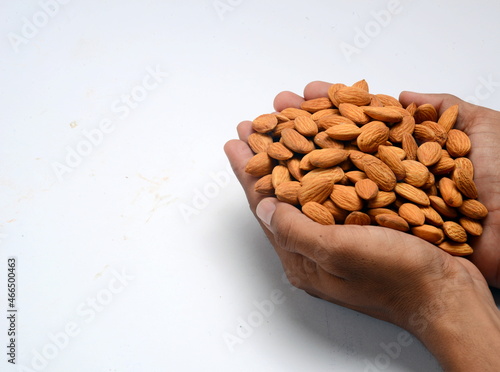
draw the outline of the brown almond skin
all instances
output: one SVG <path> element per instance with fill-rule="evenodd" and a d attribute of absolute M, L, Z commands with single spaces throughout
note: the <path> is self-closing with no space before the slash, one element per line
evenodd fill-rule
<path fill-rule="evenodd" d="M 467 240 L 467 234 L 464 228 L 459 224 L 453 221 L 448 221 L 444 222 L 442 227 L 445 234 L 449 239 L 459 243 L 465 243 Z"/>
<path fill-rule="evenodd" d="M 425 217 L 425 222 L 432 225 L 437 226 L 442 226 L 444 221 L 440 214 L 434 209 L 432 207 L 428 206 L 429 207 L 420 207 L 420 208 L 423 213 Z"/>
<path fill-rule="evenodd" d="M 404 116 L 400 122 L 395 124 L 390 128 L 389 135 L 389 140 L 392 142 L 401 143 L 403 138 L 403 134 L 412 134 L 414 130 L 415 124 L 415 119 L 411 116 Z"/>
<path fill-rule="evenodd" d="M 407 221 L 410 225 L 419 226 L 425 224 L 425 216 L 421 209 L 416 205 L 412 203 L 404 203 L 399 207 L 398 214 Z"/>
<path fill-rule="evenodd" d="M 262 152 L 257 154 L 250 158 L 244 170 L 249 174 L 255 177 L 261 177 L 266 175 L 271 174 L 275 164 L 275 161 L 271 158 L 270 158 L 266 152 Z"/>
<path fill-rule="evenodd" d="M 452 180 L 446 177 L 442 177 L 439 182 L 439 191 L 442 198 L 448 206 L 453 207 L 459 207 L 462 205 L 463 201 L 462 195 Z"/>
<path fill-rule="evenodd" d="M 310 116 L 312 115 L 308 111 L 292 107 L 288 107 L 281 111 L 281 115 L 285 116 L 286 117 L 290 120 L 295 120 L 297 117 L 302 116 Z"/>
<path fill-rule="evenodd" d="M 348 152 L 342 149 L 318 149 L 312 151 L 308 154 L 309 156 L 309 160 L 314 167 L 325 168 L 329 168 L 337 165 L 342 162 L 346 160 L 348 156 Z"/>
<path fill-rule="evenodd" d="M 463 201 L 463 203 L 458 207 L 458 211 L 467 217 L 474 219 L 481 219 L 485 218 L 488 214 L 488 210 L 483 204 L 478 201 L 474 199 L 468 199 Z"/>
<path fill-rule="evenodd" d="M 256 153 L 262 152 L 266 152 L 268 148 L 273 142 L 273 141 L 272 137 L 266 134 L 258 133 L 253 133 L 249 135 L 248 139 L 248 143 L 253 152 Z"/>
<path fill-rule="evenodd" d="M 279 142 L 272 142 L 267 148 L 267 153 L 270 157 L 275 159 L 278 160 L 287 160 L 292 158 L 293 157 L 293 153 L 281 143 Z"/>
<path fill-rule="evenodd" d="M 316 202 L 312 201 L 307 203 L 302 206 L 302 211 L 306 216 L 310 218 L 314 221 L 319 223 L 323 225 L 334 225 L 334 220 L 332 215 L 327 208 Z"/>
<path fill-rule="evenodd" d="M 297 181 L 301 181 L 305 174 L 305 172 L 301 169 L 300 168 L 300 160 L 297 158 L 290 158 L 286 163 L 288 169 L 293 178 L 297 180 Z"/>
<path fill-rule="evenodd" d="M 470 151 L 471 147 L 471 143 L 469 137 L 464 132 L 457 129 L 453 129 L 448 132 L 448 138 L 446 142 L 446 148 L 449 153 L 452 157 L 463 157 L 467 155 Z"/>
<path fill-rule="evenodd" d="M 260 178 L 257 181 L 254 186 L 254 190 L 259 193 L 265 195 L 273 195 L 275 191 L 275 190 L 272 183 L 272 176 L 273 175 L 269 174 Z"/>
<path fill-rule="evenodd" d="M 358 211 L 352 211 L 346 218 L 344 224 L 363 225 L 370 225 L 371 223 L 371 219 L 369 215 L 365 213 Z"/>
<path fill-rule="evenodd" d="M 409 230 L 409 226 L 406 220 L 401 217 L 397 215 L 389 214 L 380 214 L 375 216 L 375 221 L 381 226 L 391 228 L 396 230 L 405 232 Z"/>
<path fill-rule="evenodd" d="M 462 168 L 459 168 L 454 170 L 452 175 L 452 179 L 459 191 L 466 197 L 472 199 L 476 199 L 478 196 L 478 194 L 475 182 L 468 176 L 468 171 Z"/>
<path fill-rule="evenodd" d="M 367 206 L 367 207 L 371 209 L 378 208 L 382 208 L 388 206 L 394 202 L 396 201 L 396 194 L 392 191 L 387 192 L 385 191 L 379 191 L 376 197 L 368 201 Z"/>
<path fill-rule="evenodd" d="M 384 106 L 389 106 L 402 107 L 401 103 L 395 98 L 389 95 L 383 94 L 377 94 L 375 95 L 383 105 Z"/>
<path fill-rule="evenodd" d="M 318 97 L 318 98 L 307 100 L 301 103 L 301 109 L 312 113 L 331 108 L 333 104 L 332 103 L 328 97 Z"/>
<path fill-rule="evenodd" d="M 345 117 L 351 120 L 356 124 L 363 125 L 369 122 L 370 118 L 366 115 L 361 107 L 348 103 L 340 103 L 339 108 L 340 114 Z"/>
<path fill-rule="evenodd" d="M 424 206 L 429 206 L 430 202 L 428 197 L 425 192 L 409 184 L 403 183 L 398 183 L 395 187 L 395 192 L 402 197 L 419 205 Z"/>
<path fill-rule="evenodd" d="M 266 133 L 271 131 L 275 128 L 278 123 L 278 121 L 277 117 L 273 114 L 263 114 L 254 119 L 252 123 L 252 127 L 256 132 L 261 133 Z"/>
<path fill-rule="evenodd" d="M 361 133 L 361 129 L 354 124 L 342 124 L 338 125 L 335 125 L 328 128 L 325 132 L 332 138 L 336 140 L 343 141 L 348 141 L 356 139 Z"/>
<path fill-rule="evenodd" d="M 448 241 L 445 241 L 438 245 L 438 246 L 446 252 L 452 255 L 457 256 L 465 256 L 469 255 L 473 253 L 473 249 L 466 243 L 460 243 Z"/>
<path fill-rule="evenodd" d="M 290 172 L 289 172 L 287 167 L 282 165 L 278 165 L 273 168 L 271 176 L 272 176 L 272 184 L 275 189 L 280 183 L 291 181 L 291 177 Z"/>
<path fill-rule="evenodd" d="M 442 243 L 445 237 L 443 230 L 434 226 L 430 225 L 424 224 L 425 225 L 412 227 L 411 230 L 412 234 L 421 238 L 433 244 L 438 244 Z"/>
<path fill-rule="evenodd" d="M 325 131 L 322 131 L 315 135 L 313 141 L 318 147 L 323 148 L 330 148 L 343 149 L 344 147 L 344 143 L 340 141 L 334 139 L 329 136 Z"/>
<path fill-rule="evenodd" d="M 406 159 L 409 160 L 416 160 L 417 158 L 417 154 L 418 146 L 416 142 L 414 137 L 409 133 L 404 133 L 402 137 L 402 147 L 403 149 L 406 153 Z"/>
<path fill-rule="evenodd" d="M 431 121 L 425 121 L 420 124 L 422 125 L 429 128 L 434 134 L 435 142 L 436 142 L 442 147 L 446 143 L 447 137 L 447 133 L 442 126 L 435 122 Z"/>
<path fill-rule="evenodd" d="M 281 133 L 281 137 L 285 146 L 291 150 L 298 153 L 302 154 L 306 154 L 310 152 L 315 148 L 313 143 L 311 142 L 305 137 L 299 133 L 295 130 L 290 128 L 285 128 Z"/>
<path fill-rule="evenodd" d="M 334 93 L 334 98 L 337 103 L 337 107 L 342 103 L 349 103 L 353 104 L 357 106 L 363 106 L 368 105 L 371 101 L 371 97 L 369 93 L 363 89 L 355 87 L 343 87 L 339 89 Z"/>
<path fill-rule="evenodd" d="M 294 129 L 298 132 L 304 136 L 310 136 L 308 137 L 315 136 L 318 132 L 318 127 L 316 123 L 308 116 L 298 116 L 294 121 Z"/>
<path fill-rule="evenodd" d="M 303 207 L 307 202 L 314 201 L 318 203 L 323 203 L 328 197 L 331 193 L 333 188 L 333 180 L 329 177 L 316 177 L 313 182 L 309 182 L 303 183 L 298 196 L 299 202 Z"/>
<path fill-rule="evenodd" d="M 406 175 L 406 171 L 404 166 L 399 156 L 392 150 L 392 146 L 378 146 L 378 153 L 380 158 L 393 172 L 397 180 L 403 180 Z"/>
<path fill-rule="evenodd" d="M 326 207 L 330 212 L 332 215 L 334 219 L 335 223 L 342 224 L 345 220 L 349 212 L 341 208 L 334 204 L 332 200 L 329 197 L 326 201 L 321 204 Z"/>
<path fill-rule="evenodd" d="M 380 190 L 385 191 L 389 191 L 393 190 L 396 185 L 397 181 L 396 177 L 392 170 L 384 163 L 380 160 L 372 156 L 365 156 L 362 161 L 363 161 L 363 171 L 366 173 L 367 177 L 376 183 Z"/>
<path fill-rule="evenodd" d="M 441 115 L 438 120 L 438 124 L 440 124 L 446 132 L 449 132 L 454 126 L 456 122 L 458 115 L 458 104 L 451 106 L 444 111 Z"/>
<path fill-rule="evenodd" d="M 475 220 L 468 217 L 461 217 L 459 220 L 460 225 L 464 228 L 467 233 L 473 236 L 478 236 L 482 235 L 483 231 L 483 228 L 481 223 L 479 220 Z"/>
<path fill-rule="evenodd" d="M 378 147 L 386 142 L 389 136 L 389 128 L 383 122 L 377 121 L 373 121 L 361 128 L 361 134 L 356 138 L 357 145 L 362 152 L 369 153 L 373 153 L 377 151 Z"/>
<path fill-rule="evenodd" d="M 456 218 L 458 215 L 457 211 L 453 208 L 446 204 L 444 200 L 440 197 L 439 196 L 431 195 L 430 197 L 429 195 L 430 202 L 432 207 L 441 215 L 448 218 Z"/>
<path fill-rule="evenodd" d="M 328 90 L 328 97 L 335 107 L 339 107 L 339 103 L 336 97 L 335 98 L 335 93 L 342 88 L 346 87 L 346 85 L 342 83 L 337 83 L 331 85 Z"/>
<path fill-rule="evenodd" d="M 288 182 L 283 182 L 275 189 L 275 193 L 278 200 L 285 202 L 292 205 L 299 205 L 298 197 L 299 191 L 301 187 L 300 182 L 296 181 L 290 181 Z"/>
<path fill-rule="evenodd" d="M 420 188 L 427 182 L 429 175 L 428 177 L 429 172 L 428 168 L 418 161 L 414 160 L 405 160 L 401 162 L 405 169 L 405 175 L 404 182 L 416 187 Z"/>
<path fill-rule="evenodd" d="M 335 184 L 330 196 L 331 200 L 338 206 L 348 211 L 360 211 L 363 207 L 363 202 L 361 198 L 357 194 L 353 186 L 347 186 Z"/>
<path fill-rule="evenodd" d="M 379 191 L 377 184 L 371 180 L 367 178 L 368 179 L 359 180 L 359 181 L 355 183 L 355 190 L 359 197 L 365 200 L 369 200 L 374 199 L 377 195 Z"/>
<path fill-rule="evenodd" d="M 437 163 L 441 159 L 442 155 L 442 147 L 436 142 L 424 142 L 417 150 L 417 158 L 423 165 L 427 166 L 431 166 Z"/>
<path fill-rule="evenodd" d="M 363 107 L 364 113 L 373 119 L 385 122 L 394 123 L 399 122 L 403 120 L 403 116 L 400 111 L 392 107 L 376 107 L 366 106 Z"/>
<path fill-rule="evenodd" d="M 425 104 L 418 106 L 416 110 L 414 115 L 416 123 L 420 123 L 424 121 L 437 121 L 438 115 L 436 110 L 433 105 L 429 104 Z"/>

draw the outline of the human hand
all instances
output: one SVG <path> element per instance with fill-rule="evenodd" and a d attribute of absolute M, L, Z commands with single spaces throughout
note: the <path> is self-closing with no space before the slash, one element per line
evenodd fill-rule
<path fill-rule="evenodd" d="M 243 122 L 238 127 L 240 141 L 229 141 L 225 148 L 234 170 L 245 191 L 251 208 L 259 217 L 264 230 L 275 248 L 292 283 L 312 294 L 338 304 L 396 324 L 414 333 L 446 364 L 447 356 L 452 347 L 442 351 L 442 343 L 437 341 L 452 337 L 449 332 L 437 332 L 444 337 L 436 337 L 436 332 L 429 333 L 429 329 L 439 330 L 439 323 L 453 318 L 454 325 L 458 320 L 462 327 L 452 332 L 477 331 L 477 327 L 472 325 L 466 310 L 470 308 L 479 318 L 487 319 L 483 323 L 498 325 L 498 311 L 492 299 L 486 282 L 477 268 L 464 258 L 452 257 L 430 244 L 411 235 L 388 229 L 372 226 L 322 226 L 309 219 L 293 206 L 278 202 L 275 198 L 264 198 L 254 191 L 255 178 L 245 173 L 244 169 L 247 161 L 253 154 L 245 141 L 252 131 L 250 122 Z M 298 107 L 304 99 L 289 92 L 279 94 L 275 101 L 275 109 L 279 111 L 286 107 Z M 307 86 L 304 94 L 306 100 L 326 95 L 329 84 L 317 82 Z M 452 96 L 432 96 L 432 102 L 440 111 L 453 103 L 443 102 Z M 425 102 L 426 96 L 404 93 L 401 98 L 405 103 L 412 98 L 417 104 Z M 457 125 L 461 125 L 474 116 L 466 110 Z M 439 301 L 439 311 L 426 311 L 430 302 Z M 415 322 L 415 315 L 423 319 Z M 477 151 L 476 156 L 481 157 L 481 153 Z M 490 210 L 492 206 L 484 201 Z M 476 178 L 482 173 L 476 173 Z M 434 337 L 427 336 L 434 333 Z"/>

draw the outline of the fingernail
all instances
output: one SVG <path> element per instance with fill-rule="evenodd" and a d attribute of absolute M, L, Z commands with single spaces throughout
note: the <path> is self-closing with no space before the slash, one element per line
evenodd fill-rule
<path fill-rule="evenodd" d="M 266 226 L 270 227 L 272 217 L 276 209 L 275 203 L 274 203 L 269 199 L 264 199 L 257 205 L 256 212 L 257 215 Z"/>

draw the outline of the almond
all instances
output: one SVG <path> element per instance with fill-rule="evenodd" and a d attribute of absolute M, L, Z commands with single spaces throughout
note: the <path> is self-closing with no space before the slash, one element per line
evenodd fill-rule
<path fill-rule="evenodd" d="M 438 245 L 441 249 L 450 254 L 456 256 L 465 256 L 469 255 L 473 253 L 473 249 L 466 243 L 461 243 L 446 241 L 445 241 Z"/>
<path fill-rule="evenodd" d="M 442 147 L 446 143 L 447 137 L 447 133 L 443 127 L 437 123 L 432 121 L 425 121 L 420 124 L 430 129 L 434 134 L 434 141 L 438 143 Z"/>
<path fill-rule="evenodd" d="M 373 156 L 366 155 L 363 159 L 363 169 L 365 173 L 369 179 L 376 183 L 380 190 L 385 191 L 389 191 L 393 190 L 396 184 L 396 177 L 392 170 L 384 163 L 378 159 Z"/>
<path fill-rule="evenodd" d="M 300 169 L 300 160 L 296 158 L 290 158 L 286 163 L 288 169 L 293 178 L 297 180 L 297 181 L 301 181 L 305 174 L 305 172 L 304 171 Z"/>
<path fill-rule="evenodd" d="M 258 133 L 253 133 L 249 135 L 248 140 L 248 144 L 254 153 L 265 152 L 267 151 L 268 146 L 272 144 L 274 142 L 273 141 L 272 137 L 266 134 Z"/>
<path fill-rule="evenodd" d="M 442 147 L 436 142 L 424 142 L 417 150 L 417 158 L 423 165 L 428 166 L 435 164 L 439 161 L 442 156 Z"/>
<path fill-rule="evenodd" d="M 286 116 L 289 120 L 293 120 L 300 116 L 312 116 L 310 115 L 312 114 L 307 111 L 300 109 L 292 107 L 288 107 L 281 111 L 281 115 Z"/>
<path fill-rule="evenodd" d="M 435 244 L 439 244 L 443 242 L 444 238 L 444 234 L 443 230 L 434 226 L 425 224 L 424 225 L 412 227 L 411 230 L 412 234 L 421 238 L 431 243 Z"/>
<path fill-rule="evenodd" d="M 330 108 L 331 109 L 325 109 L 314 112 L 311 116 L 311 120 L 312 119 L 316 121 L 326 116 L 333 115 L 339 115 L 339 113 L 340 113 L 338 109 L 334 109 Z"/>
<path fill-rule="evenodd" d="M 346 218 L 344 224 L 361 225 L 369 225 L 371 224 L 371 220 L 370 216 L 365 213 L 358 211 L 352 211 Z"/>
<path fill-rule="evenodd" d="M 328 92 L 328 96 L 331 102 L 337 107 L 339 106 L 339 103 L 336 97 L 335 98 L 335 93 L 340 89 L 346 87 L 346 85 L 341 83 L 336 83 L 338 84 L 333 84 L 329 87 Z"/>
<path fill-rule="evenodd" d="M 245 172 L 255 177 L 261 177 L 271 173 L 275 164 L 272 158 L 270 158 L 266 152 L 260 152 L 249 159 L 249 160 L 245 168 Z"/>
<path fill-rule="evenodd" d="M 448 221 L 444 222 L 442 227 L 445 234 L 448 238 L 456 242 L 461 243 L 465 243 L 467 240 L 467 234 L 465 230 L 462 226 L 457 223 L 453 221 Z"/>
<path fill-rule="evenodd" d="M 415 126 L 415 119 L 411 116 L 404 116 L 400 122 L 395 124 L 390 128 L 389 135 L 389 140 L 394 142 L 398 142 L 398 143 L 402 142 L 403 135 L 407 133 L 411 135 L 413 133 Z"/>
<path fill-rule="evenodd" d="M 397 180 L 401 180 L 405 178 L 406 174 L 405 168 L 401 160 L 396 151 L 393 150 L 394 146 L 384 146 L 382 145 L 378 147 L 378 154 L 380 158 L 393 172 Z"/>
<path fill-rule="evenodd" d="M 405 175 L 404 182 L 416 187 L 422 187 L 427 181 L 429 174 L 428 168 L 421 163 L 415 160 L 405 160 L 401 162 L 405 170 Z"/>
<path fill-rule="evenodd" d="M 478 196 L 478 194 L 475 182 L 469 176 L 468 171 L 462 168 L 458 168 L 453 171 L 452 175 L 452 179 L 459 191 L 466 197 L 472 199 L 476 199 Z"/>
<path fill-rule="evenodd" d="M 413 117 L 416 111 L 417 107 L 416 103 L 414 102 L 411 103 L 411 104 L 406 107 L 407 112 Z"/>
<path fill-rule="evenodd" d="M 307 203 L 302 206 L 302 212 L 308 217 L 314 221 L 319 223 L 323 225 L 334 225 L 334 220 L 332 215 L 327 208 L 316 202 L 312 201 Z"/>
<path fill-rule="evenodd" d="M 289 120 L 278 124 L 274 129 L 272 133 L 272 136 L 276 138 L 280 138 L 281 136 L 282 131 L 287 128 L 289 128 L 293 129 L 295 126 L 294 122 L 293 120 Z"/>
<path fill-rule="evenodd" d="M 258 193 L 266 195 L 273 195 L 275 191 L 275 190 L 272 183 L 272 176 L 273 175 L 269 174 L 262 177 L 257 180 L 254 186 L 254 190 Z"/>
<path fill-rule="evenodd" d="M 274 142 L 267 147 L 267 154 L 272 158 L 279 160 L 287 160 L 292 158 L 293 157 L 293 153 L 286 147 L 281 143 L 279 142 Z"/>
<path fill-rule="evenodd" d="M 303 183 L 298 196 L 299 202 L 302 206 L 308 202 L 313 201 L 319 203 L 323 203 L 328 197 L 331 193 L 333 188 L 333 183 L 331 177 L 316 177 L 313 182 L 309 182 Z"/>
<path fill-rule="evenodd" d="M 379 145 L 383 144 L 387 141 L 389 134 L 389 129 L 383 122 L 377 121 L 373 121 L 361 128 L 361 134 L 357 138 L 357 145 L 361 151 L 368 153 L 372 153 L 377 151 Z"/>
<path fill-rule="evenodd" d="M 392 191 L 387 192 L 385 191 L 379 191 L 376 197 L 368 201 L 367 206 L 367 207 L 371 209 L 378 208 L 382 208 L 391 205 L 396 199 L 396 194 Z"/>
<path fill-rule="evenodd" d="M 391 228 L 396 230 L 405 232 L 409 230 L 409 226 L 406 220 L 401 217 L 397 215 L 389 214 L 380 214 L 375 216 L 375 221 L 381 226 Z"/>
<path fill-rule="evenodd" d="M 488 215 L 488 211 L 486 207 L 480 202 L 474 199 L 468 199 L 463 201 L 463 203 L 458 208 L 459 212 L 465 216 L 474 219 L 483 219 Z"/>
<path fill-rule="evenodd" d="M 304 136 L 313 136 L 317 134 L 318 132 L 318 127 L 316 123 L 310 118 L 312 117 L 304 116 L 298 116 L 294 121 L 294 129 L 298 132 Z"/>
<path fill-rule="evenodd" d="M 436 141 L 436 137 L 433 131 L 429 128 L 421 124 L 416 124 L 414 128 L 413 135 L 415 139 L 421 143 L 426 142 L 432 142 Z"/>
<path fill-rule="evenodd" d="M 462 195 L 452 180 L 446 177 L 442 177 L 439 182 L 439 189 L 441 196 L 447 205 L 451 207 L 461 207 L 463 200 Z"/>
<path fill-rule="evenodd" d="M 412 203 L 403 203 L 398 210 L 398 214 L 407 221 L 410 225 L 419 226 L 425 224 L 425 215 L 419 207 Z"/>
<path fill-rule="evenodd" d="M 423 213 L 425 217 L 425 222 L 432 225 L 437 226 L 441 226 L 444 222 L 440 214 L 434 209 L 430 206 L 424 207 L 421 206 L 420 208 Z"/>
<path fill-rule="evenodd" d="M 288 203 L 292 205 L 299 205 L 298 197 L 301 186 L 300 182 L 296 181 L 290 181 L 288 182 L 283 182 L 275 189 L 275 193 L 278 200 Z"/>
<path fill-rule="evenodd" d="M 370 217 L 372 225 L 377 223 L 375 219 L 376 216 L 381 214 L 385 214 L 398 215 L 396 212 L 390 209 L 386 208 L 371 208 L 366 211 L 366 214 Z"/>
<path fill-rule="evenodd" d="M 371 180 L 367 178 L 368 179 L 359 180 L 359 181 L 355 183 L 355 190 L 360 198 L 366 200 L 374 199 L 377 195 L 379 191 L 377 184 Z"/>
<path fill-rule="evenodd" d="M 369 92 L 369 88 L 368 84 L 365 79 L 361 79 L 363 80 L 358 81 L 352 85 L 352 87 L 358 88 L 363 90 L 367 92 Z"/>
<path fill-rule="evenodd" d="M 371 95 L 371 101 L 369 105 L 369 106 L 374 107 L 382 107 L 384 106 L 377 96 L 373 95 Z"/>
<path fill-rule="evenodd" d="M 483 232 L 483 228 L 480 221 L 472 219 L 468 217 L 461 217 L 459 220 L 460 225 L 462 226 L 467 233 L 473 236 L 478 236 L 482 235 Z"/>
<path fill-rule="evenodd" d="M 343 170 L 339 167 L 334 167 L 325 169 L 318 168 L 313 170 L 304 175 L 301 181 L 303 185 L 309 182 L 317 182 L 314 180 L 318 177 L 321 177 L 329 179 L 333 185 L 334 184 L 340 182 L 344 178 L 344 174 Z"/>
<path fill-rule="evenodd" d="M 451 129 L 448 133 L 448 138 L 446 142 L 446 148 L 452 157 L 462 157 L 466 156 L 469 152 L 471 148 L 471 143 L 469 137 L 464 132 L 457 129 Z"/>
<path fill-rule="evenodd" d="M 356 170 L 352 170 L 354 171 L 349 171 L 345 173 L 346 177 L 348 178 L 350 182 L 354 184 L 359 181 L 367 178 L 366 174 L 364 172 Z"/>
<path fill-rule="evenodd" d="M 409 133 L 404 133 L 402 137 L 402 147 L 403 149 L 406 153 L 406 159 L 409 160 L 416 160 L 417 158 L 417 154 L 418 146 L 416 142 L 414 137 Z"/>
<path fill-rule="evenodd" d="M 455 168 L 459 168 L 463 169 L 469 178 L 473 179 L 474 177 L 474 168 L 472 163 L 469 158 L 464 157 L 460 157 L 455 159 L 454 160 L 455 164 Z"/>
<path fill-rule="evenodd" d="M 444 175 L 448 174 L 454 170 L 456 166 L 455 162 L 452 158 L 444 156 L 443 154 L 448 152 L 446 150 L 442 150 L 442 155 L 438 162 L 431 166 L 429 169 L 434 175 Z"/>
<path fill-rule="evenodd" d="M 349 103 L 353 104 L 357 106 L 361 106 L 368 105 L 371 101 L 371 97 L 369 93 L 365 90 L 355 87 L 342 87 L 335 92 L 334 95 L 335 100 L 340 104 L 343 103 Z"/>
<path fill-rule="evenodd" d="M 361 129 L 354 124 L 344 124 L 342 125 L 335 125 L 328 128 L 325 132 L 332 138 L 336 140 L 345 141 L 356 139 L 361 133 Z"/>
<path fill-rule="evenodd" d="M 314 143 L 311 142 L 302 135 L 293 129 L 287 128 L 282 131 L 281 135 L 284 145 L 288 148 L 293 151 L 301 154 L 305 154 L 315 149 Z"/>
<path fill-rule="evenodd" d="M 432 207 L 441 215 L 448 218 L 456 218 L 458 215 L 457 211 L 453 208 L 446 204 L 444 200 L 441 197 L 437 196 L 429 196 L 430 202 Z"/>
<path fill-rule="evenodd" d="M 271 131 L 275 128 L 278 123 L 278 121 L 277 117 L 273 114 L 263 114 L 254 119 L 252 123 L 252 127 L 256 132 L 261 133 L 266 133 Z"/>
<path fill-rule="evenodd" d="M 401 103 L 395 98 L 389 95 L 383 94 L 376 94 L 376 96 L 384 106 L 391 106 L 402 107 Z"/>
<path fill-rule="evenodd" d="M 363 209 L 363 204 L 362 200 L 358 195 L 355 190 L 354 186 L 345 186 L 336 184 L 333 188 L 330 197 L 335 204 L 345 210 L 350 211 L 357 211 Z"/>
<path fill-rule="evenodd" d="M 321 148 L 332 148 L 343 149 L 344 147 L 344 143 L 340 141 L 334 139 L 329 136 L 325 131 L 322 131 L 318 133 L 318 134 L 314 136 L 313 142 L 318 146 Z"/>
<path fill-rule="evenodd" d="M 454 126 L 456 122 L 458 115 L 458 104 L 451 106 L 444 111 L 441 115 L 438 121 L 438 124 L 440 124 L 446 132 L 449 132 Z"/>
<path fill-rule="evenodd" d="M 393 123 L 399 122 L 403 120 L 403 116 L 401 112 L 395 107 L 388 106 L 386 107 L 380 107 L 364 106 L 363 109 L 364 113 L 370 117 L 376 120 Z"/>
<path fill-rule="evenodd" d="M 415 112 L 414 116 L 416 123 L 420 123 L 424 121 L 437 121 L 437 119 L 438 115 L 436 110 L 433 105 L 429 104 L 424 104 L 419 106 L 418 106 Z"/>
<path fill-rule="evenodd" d="M 310 153 L 309 153 L 307 154 L 306 154 L 301 158 L 299 166 L 301 170 L 305 171 L 309 171 L 314 169 L 316 168 L 310 161 Z"/>
<path fill-rule="evenodd" d="M 370 119 L 364 112 L 364 111 L 361 107 L 348 103 L 340 103 L 339 108 L 340 113 L 342 116 L 347 118 L 354 122 L 354 123 L 362 125 L 368 123 Z"/>
<path fill-rule="evenodd" d="M 290 172 L 289 172 L 287 167 L 282 165 L 278 165 L 273 168 L 272 173 L 272 184 L 274 188 L 278 187 L 281 183 L 291 181 L 291 177 Z"/>
<path fill-rule="evenodd" d="M 328 97 L 318 97 L 320 98 L 310 99 L 312 100 L 307 100 L 301 103 L 301 109 L 312 113 L 322 110 L 328 109 L 332 107 L 332 103 Z"/>
<path fill-rule="evenodd" d="M 335 223 L 340 223 L 338 224 L 344 223 L 345 220 L 349 212 L 341 208 L 334 204 L 332 200 L 329 197 L 322 205 L 327 208 L 332 215 L 335 221 Z"/>
<path fill-rule="evenodd" d="M 317 149 L 309 153 L 309 160 L 315 167 L 324 168 L 328 168 L 337 165 L 347 159 L 348 155 L 348 152 L 342 149 Z"/>
<path fill-rule="evenodd" d="M 394 189 L 396 193 L 402 197 L 419 205 L 425 206 L 429 206 L 430 202 L 428 197 L 425 192 L 409 184 L 403 183 L 397 183 Z"/>

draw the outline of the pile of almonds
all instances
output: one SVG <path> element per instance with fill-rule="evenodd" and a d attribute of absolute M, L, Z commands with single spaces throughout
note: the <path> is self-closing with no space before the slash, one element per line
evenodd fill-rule
<path fill-rule="evenodd" d="M 247 163 L 246 172 L 260 179 L 255 184 L 256 191 L 296 206 L 311 219 L 325 225 L 340 224 L 377 225 L 410 233 L 436 245 L 450 254 L 464 256 L 473 253 L 467 239 L 483 234 L 481 220 L 487 216 L 488 210 L 477 198 L 473 165 L 467 156 L 471 149 L 470 138 L 462 131 L 454 128 L 458 113 L 458 105 L 451 106 L 439 116 L 432 104 L 417 105 L 413 103 L 404 109 L 398 100 L 388 95 L 370 93 L 366 81 L 362 80 L 350 86 L 335 83 L 328 89 L 328 96 L 304 101 L 299 108 L 287 108 L 278 113 L 260 115 L 253 122 L 254 133 L 249 136 L 248 143 L 255 154 Z"/>

